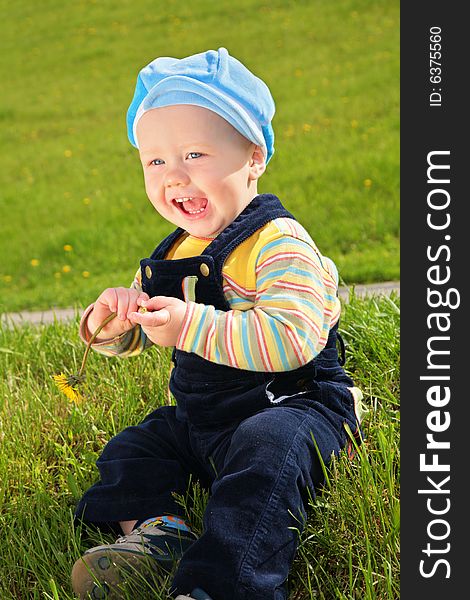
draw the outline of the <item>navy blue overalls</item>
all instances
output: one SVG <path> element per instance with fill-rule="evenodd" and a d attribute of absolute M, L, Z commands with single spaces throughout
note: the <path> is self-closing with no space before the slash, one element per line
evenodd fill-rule
<path fill-rule="evenodd" d="M 159 407 L 139 425 L 129 427 L 110 440 L 97 462 L 102 479 L 85 493 L 76 511 L 84 520 L 102 524 L 169 514 L 185 516 L 171 493 L 186 494 L 189 481 L 199 479 L 211 492 L 204 516 L 204 532 L 181 559 L 174 581 L 174 590 L 184 594 L 199 585 L 216 600 L 286 600 L 287 594 L 285 584 L 298 541 L 295 530 L 302 530 L 308 497 L 323 480 L 323 472 L 315 447 L 314 438 L 325 464 L 347 444 L 346 422 L 353 432 L 357 429 L 353 398 L 347 387 L 354 385 L 338 362 L 336 325 L 330 333 L 327 345 L 312 362 L 294 371 L 270 373 L 241 370 L 207 361 L 199 356 L 177 350 L 173 352 L 174 365 L 169 386 L 178 406 Z M 165 260 L 166 252 L 184 231 L 178 228 L 158 246 L 150 258 L 141 261 L 142 287 L 149 296 L 165 295 L 182 298 L 182 280 L 189 275 L 198 279 L 195 287 L 196 301 L 223 310 L 230 310 L 222 289 L 222 270 L 225 259 L 238 245 L 271 220 L 281 217 L 293 218 L 274 195 L 264 194 L 256 197 L 232 223 L 213 240 L 200 256 L 175 260 Z"/>

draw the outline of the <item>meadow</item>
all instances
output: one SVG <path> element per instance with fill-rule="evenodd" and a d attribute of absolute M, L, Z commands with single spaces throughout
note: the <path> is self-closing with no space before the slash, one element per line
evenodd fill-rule
<path fill-rule="evenodd" d="M 0 330 L 0 443 L 0 599 L 5 600 L 69 600 L 73 598 L 69 582 L 71 566 L 86 548 L 102 541 L 98 536 L 86 541 L 73 526 L 74 506 L 84 490 L 96 480 L 97 472 L 94 463 L 107 440 L 125 426 L 138 422 L 154 408 L 167 402 L 167 386 L 170 358 L 168 351 L 153 347 L 139 357 L 124 360 L 92 354 L 87 362 L 87 378 L 83 390 L 85 400 L 77 404 L 69 401 L 54 385 L 52 375 L 63 370 L 75 373 L 80 365 L 84 347 L 78 338 L 77 321 L 67 324 L 56 323 L 43 327 L 4 328 Z M 331 467 L 322 493 L 309 502 L 308 519 L 301 535 L 299 550 L 289 582 L 289 600 L 396 600 L 399 596 L 399 333 L 399 299 L 384 297 L 361 299 L 353 297 L 345 306 L 341 329 L 347 348 L 347 369 L 364 392 L 364 404 L 368 411 L 362 427 L 365 440 L 351 461 L 344 453 Z M 195 484 L 180 501 L 187 509 L 187 518 L 196 532 L 200 532 L 207 493 Z M 128 585 L 126 598 L 167 600 L 168 578 L 156 582 L 154 590 L 137 578 Z"/>
<path fill-rule="evenodd" d="M 182 56 L 223 46 L 266 81 L 277 103 L 274 121 L 276 151 L 260 183 L 259 191 L 275 193 L 311 233 L 321 251 L 335 261 L 345 284 L 399 279 L 399 53 L 399 5 L 393 0 L 295 0 L 194 2 L 170 0 L 157 5 L 149 0 L 72 0 L 43 0 L 40 4 L 27 0 L 5 4 L 7 17 L 1 23 L 0 77 L 3 83 L 0 109 L 0 311 L 88 305 L 105 287 L 130 284 L 140 259 L 148 255 L 171 226 L 160 218 L 146 199 L 138 153 L 127 141 L 125 118 L 139 69 L 157 56 Z"/>

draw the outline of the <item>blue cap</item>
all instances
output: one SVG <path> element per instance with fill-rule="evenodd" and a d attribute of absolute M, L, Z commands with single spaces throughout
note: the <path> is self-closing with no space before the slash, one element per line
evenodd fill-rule
<path fill-rule="evenodd" d="M 138 148 L 136 132 L 137 122 L 146 111 L 159 107 L 186 104 L 199 106 L 213 111 L 229 122 L 241 134 L 261 148 L 268 162 L 274 152 L 274 134 L 271 123 L 275 110 L 274 102 L 269 89 L 266 84 L 252 73 L 239 61 L 230 55 L 224 47 L 217 51 L 211 50 L 181 59 L 162 57 L 155 59 L 139 72 L 134 96 L 127 113 L 127 124 L 128 136 L 131 144 Z"/>

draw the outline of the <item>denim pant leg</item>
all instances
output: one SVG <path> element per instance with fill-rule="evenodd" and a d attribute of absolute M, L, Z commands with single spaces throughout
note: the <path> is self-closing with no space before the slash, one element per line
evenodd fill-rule
<path fill-rule="evenodd" d="M 104 529 L 115 528 L 114 524 L 119 521 L 147 518 L 164 514 L 184 515 L 183 509 L 175 502 L 172 492 L 185 495 L 191 472 L 197 479 L 199 466 L 192 456 L 187 423 L 176 420 L 174 407 L 166 406 L 158 409 L 149 415 L 138 425 L 126 428 L 111 439 L 107 444 L 97 462 L 101 480 L 86 491 L 76 510 L 76 518 L 92 523 Z"/>
<path fill-rule="evenodd" d="M 199 585 L 216 600 L 284 600 L 287 596 L 285 585 L 298 543 L 298 533 L 291 528 L 302 530 L 305 517 L 305 504 L 309 489 L 314 493 L 314 487 L 323 481 L 323 473 L 313 441 L 314 436 L 324 461 L 328 463 L 332 453 L 339 452 L 345 441 L 338 418 L 323 407 L 313 408 L 297 408 L 286 406 L 279 406 L 264 410 L 243 421 L 234 432 L 223 458 L 218 456 L 218 475 L 212 486 L 212 493 L 205 511 L 203 536 L 182 556 L 173 586 L 182 594 Z"/>

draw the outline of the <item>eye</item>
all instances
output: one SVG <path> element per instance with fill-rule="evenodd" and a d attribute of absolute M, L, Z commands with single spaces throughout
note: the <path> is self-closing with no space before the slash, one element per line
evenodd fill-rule
<path fill-rule="evenodd" d="M 149 163 L 152 165 L 159 166 L 157 165 L 163 164 L 163 163 L 162 159 L 154 159 Z"/>
<path fill-rule="evenodd" d="M 197 152 L 191 152 L 187 155 L 192 158 L 197 158 L 203 155 L 201 154 L 203 153 Z M 194 156 L 195 155 L 197 156 Z"/>

